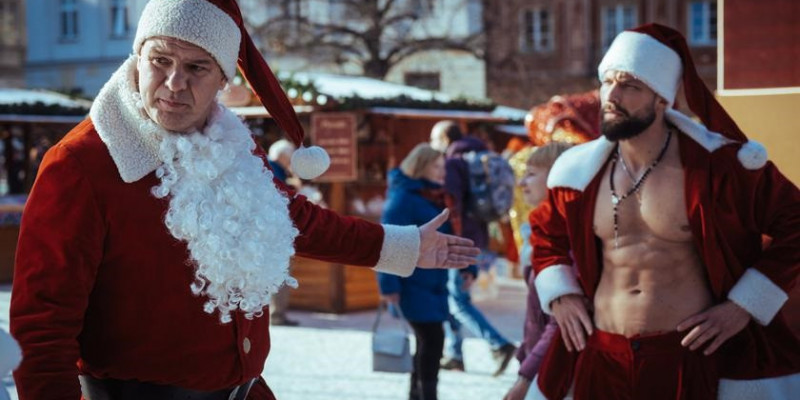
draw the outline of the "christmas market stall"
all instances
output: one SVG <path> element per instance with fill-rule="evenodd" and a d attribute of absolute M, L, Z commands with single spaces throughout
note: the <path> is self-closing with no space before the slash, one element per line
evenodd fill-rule
<path fill-rule="evenodd" d="M 0 88 L 0 283 L 12 281 L 14 257 L 19 229 L 19 225 L 27 194 L 30 189 L 45 151 L 85 117 L 91 104 L 87 101 L 72 99 L 64 95 L 52 92 L 5 88 Z"/>
<path fill-rule="evenodd" d="M 502 151 L 510 139 L 521 134 L 525 136 L 523 122 L 525 111 L 496 106 L 487 100 L 453 99 L 441 93 L 367 78 L 324 74 L 298 73 L 292 75 L 278 74 L 310 138 L 308 142 L 324 147 L 331 156 L 331 167 L 325 174 L 311 182 L 303 182 L 300 192 L 340 213 L 379 222 L 385 196 L 387 171 L 397 166 L 416 144 L 428 141 L 432 126 L 440 120 L 455 120 L 464 131 L 482 138 L 495 150 Z M 356 268 L 297 257 L 291 273 L 300 283 L 299 288 L 292 291 L 290 303 L 291 308 L 339 313 L 377 307 L 378 291 L 374 272 L 367 268 Z M 223 99 L 235 98 L 233 110 L 244 118 L 265 147 L 283 136 L 262 106 L 254 104 L 245 87 L 231 87 Z"/>

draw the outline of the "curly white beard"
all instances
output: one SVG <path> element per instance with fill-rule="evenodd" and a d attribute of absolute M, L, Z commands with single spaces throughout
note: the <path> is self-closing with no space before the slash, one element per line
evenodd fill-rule
<path fill-rule="evenodd" d="M 159 158 L 164 164 L 156 172 L 162 183 L 153 188 L 153 194 L 160 199 L 169 196 L 169 206 L 165 219 L 166 226 L 175 238 L 186 241 L 195 270 L 195 280 L 191 286 L 192 293 L 208 297 L 203 309 L 209 314 L 219 310 L 221 323 L 231 322 L 231 312 L 241 310 L 248 319 L 261 316 L 271 297 L 284 283 L 296 287 L 297 282 L 288 275 L 289 258 L 294 254 L 293 242 L 298 233 L 289 216 L 287 196 L 278 191 L 272 180 L 273 176 L 260 159 L 252 153 L 255 147 L 249 131 L 239 119 L 227 109 L 217 106 L 203 133 L 179 134 L 166 134 L 160 145 Z"/>

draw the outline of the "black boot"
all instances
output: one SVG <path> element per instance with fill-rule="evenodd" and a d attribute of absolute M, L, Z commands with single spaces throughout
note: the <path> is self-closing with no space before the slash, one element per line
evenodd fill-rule
<path fill-rule="evenodd" d="M 422 395 L 420 400 L 438 400 L 437 393 L 438 380 L 419 380 L 419 389 Z"/>
<path fill-rule="evenodd" d="M 410 383 L 409 396 L 409 400 L 421 400 L 420 393 L 420 388 L 416 373 L 417 372 L 412 372 Z"/>

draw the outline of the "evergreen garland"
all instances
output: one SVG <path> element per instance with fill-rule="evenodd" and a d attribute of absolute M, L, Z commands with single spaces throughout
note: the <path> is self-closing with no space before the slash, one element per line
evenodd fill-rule
<path fill-rule="evenodd" d="M 22 103 L 0 104 L 0 114 L 33 115 L 41 115 L 50 116 L 54 115 L 63 116 L 85 116 L 89 111 L 89 109 L 84 107 L 69 107 L 57 104 L 48 104 L 38 101 L 34 103 Z"/>
<path fill-rule="evenodd" d="M 326 109 L 348 111 L 378 107 L 399 108 L 430 110 L 492 111 L 496 106 L 491 100 L 478 100 L 461 97 L 446 101 L 434 99 L 426 100 L 420 100 L 404 95 L 393 97 L 371 98 L 363 98 L 359 96 L 349 96 L 341 98 L 333 98 L 321 92 L 313 81 L 301 82 L 294 78 L 293 74 L 277 74 L 281 85 L 293 104 L 301 104 L 316 105 Z M 328 97 L 328 103 L 323 105 L 317 105 L 314 100 L 308 101 L 303 99 L 304 94 L 310 95 L 311 99 L 317 99 L 320 94 Z"/>

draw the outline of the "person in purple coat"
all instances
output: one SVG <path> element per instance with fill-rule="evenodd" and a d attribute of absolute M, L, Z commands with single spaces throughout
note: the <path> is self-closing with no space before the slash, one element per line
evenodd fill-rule
<path fill-rule="evenodd" d="M 449 271 L 448 288 L 449 295 L 448 300 L 451 316 L 445 324 L 446 345 L 444 353 L 445 358 L 442 362 L 442 369 L 464 371 L 462 346 L 463 338 L 461 328 L 465 327 L 475 335 L 486 340 L 491 348 L 493 357 L 497 365 L 493 375 L 498 376 L 504 371 L 517 348 L 495 328 L 472 302 L 469 289 L 473 281 L 477 278 L 478 269 L 475 264 L 464 269 Z M 470 239 L 483 251 L 487 250 L 489 239 L 487 223 L 469 215 L 466 209 L 466 202 L 470 192 L 468 165 L 462 156 L 470 152 L 488 151 L 486 144 L 477 138 L 463 135 L 457 124 L 452 121 L 440 121 L 433 127 L 431 135 L 431 146 L 440 149 L 446 146 L 446 168 L 445 187 L 449 201 L 448 207 L 451 211 L 451 222 L 456 235 Z"/>

